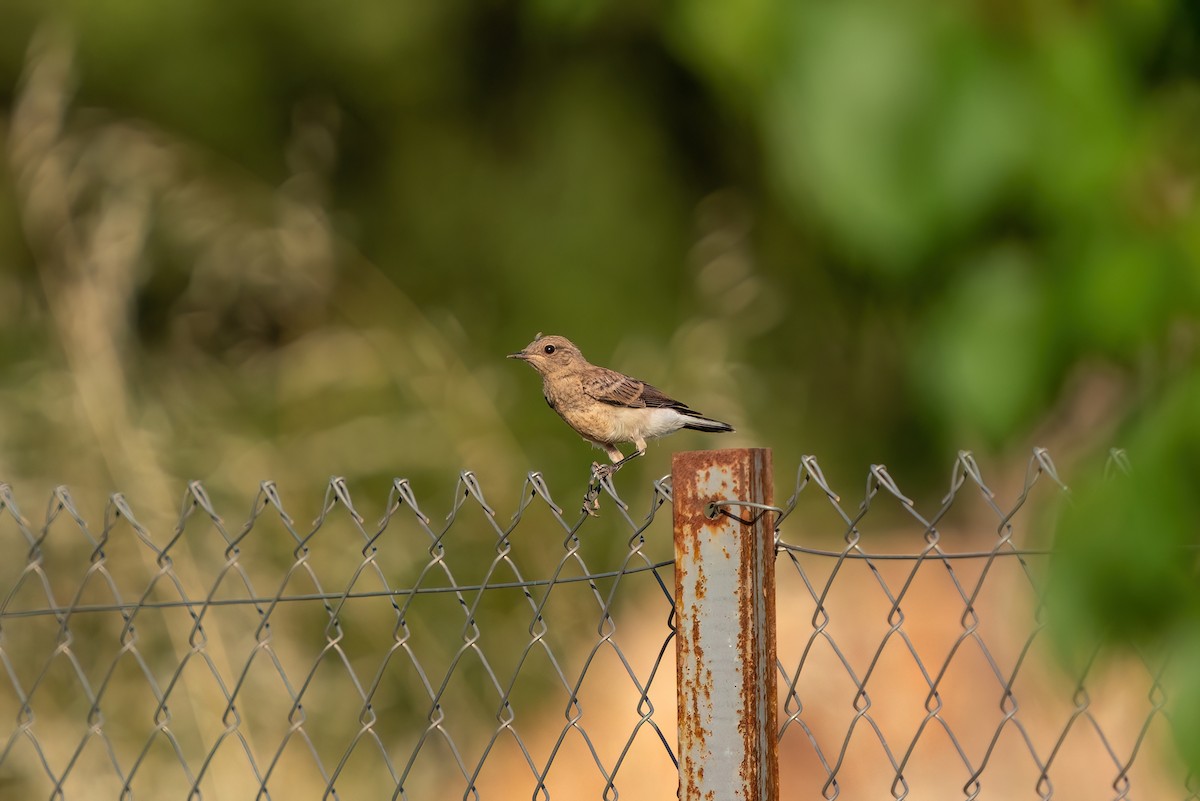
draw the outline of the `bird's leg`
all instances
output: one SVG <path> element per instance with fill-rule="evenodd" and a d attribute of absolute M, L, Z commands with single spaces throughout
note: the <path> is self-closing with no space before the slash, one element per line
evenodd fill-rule
<path fill-rule="evenodd" d="M 614 445 L 609 444 L 604 446 L 605 451 L 612 463 L 607 465 L 593 461 L 592 470 L 593 481 L 599 481 L 610 477 L 626 460 L 621 451 Z"/>
<path fill-rule="evenodd" d="M 611 480 L 612 476 L 626 463 L 645 454 L 645 441 L 637 441 L 637 449 L 627 456 L 623 456 L 620 450 L 611 445 L 605 448 L 613 464 L 601 464 L 593 461 L 592 470 L 592 478 L 584 498 L 584 511 L 591 516 L 598 516 L 599 500 L 599 495 L 604 483 Z"/>
<path fill-rule="evenodd" d="M 593 475 L 600 479 L 611 478 L 622 466 L 636 458 L 644 455 L 646 451 L 645 441 L 636 442 L 637 448 L 627 456 L 623 456 L 619 450 L 611 446 L 607 451 L 613 463 L 609 465 L 593 464 Z"/>
<path fill-rule="evenodd" d="M 644 455 L 646 451 L 644 441 L 637 450 L 635 450 L 628 455 L 615 462 L 611 467 L 610 475 L 615 472 L 628 462 L 636 458 Z"/>

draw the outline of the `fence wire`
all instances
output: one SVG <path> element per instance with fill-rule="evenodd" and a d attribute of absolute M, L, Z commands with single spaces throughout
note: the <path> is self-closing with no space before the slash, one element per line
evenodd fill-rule
<path fill-rule="evenodd" d="M 0 756 L 0 798 L 479 798 L 632 799 L 674 797 L 677 789 L 674 631 L 669 478 L 652 483 L 646 512 L 632 511 L 607 483 L 601 519 L 562 509 L 539 473 L 528 474 L 511 517 L 497 512 L 473 473 L 463 472 L 443 521 L 424 513 L 408 481 L 392 482 L 378 523 L 367 523 L 343 479 L 331 479 L 313 524 L 297 526 L 272 482 L 263 483 L 244 523 L 230 527 L 201 483 L 188 484 L 177 521 L 164 538 L 140 523 L 130 500 L 113 494 L 95 530 L 65 487 L 53 491 L 43 523 L 30 524 L 8 485 L 0 485 L 0 545 L 10 558 L 0 565 L 0 721 L 9 721 Z M 1130 798 L 1197 797 L 1194 781 L 1165 763 L 1166 661 L 1146 656 L 1115 671 L 1089 664 L 1068 680 L 1048 665 L 1041 578 L 1053 539 L 1030 539 L 1027 512 L 1039 491 L 1051 502 L 1064 488 L 1047 453 L 1038 450 L 1013 503 L 999 502 L 968 453 L 959 454 L 948 495 L 929 513 L 920 512 L 883 467 L 872 467 L 863 501 L 843 502 L 812 457 L 805 457 L 777 525 L 781 767 L 784 798 Z"/>
<path fill-rule="evenodd" d="M 1163 678 L 1169 662 L 1163 655 L 1144 654 L 1105 675 L 1096 658 L 1100 647 L 1074 677 L 1056 671 L 1048 654 L 1044 584 L 1046 560 L 1054 552 L 1051 516 L 1029 519 L 1032 497 L 1041 490 L 1043 502 L 1059 500 L 1067 491 L 1048 452 L 1035 449 L 1014 501 L 1002 506 L 969 451 L 958 454 L 948 492 L 929 514 L 922 513 L 881 464 L 870 468 L 864 500 L 848 506 L 830 486 L 815 458 L 805 457 L 777 528 L 780 625 L 803 610 L 809 624 L 780 633 L 781 755 L 786 788 L 809 790 L 798 797 L 840 798 L 849 784 L 849 798 L 879 798 L 885 789 L 894 798 L 1133 798 L 1135 763 L 1144 768 L 1139 798 L 1198 797 L 1195 778 L 1163 769 L 1170 727 Z M 810 534 L 817 510 L 805 500 L 824 507 L 824 531 L 841 533 L 839 547 L 818 548 L 800 544 L 796 536 Z M 921 535 L 922 548 L 892 553 L 878 547 L 911 542 L 913 532 Z M 885 517 L 884 529 L 904 532 L 889 539 L 870 532 L 870 518 Z M 1123 453 L 1114 451 L 1111 467 L 1126 469 Z M 789 758 L 800 762 L 804 769 L 788 771 Z M 1157 754 L 1142 755 L 1151 739 Z M 864 790 L 864 773 L 877 783 Z"/>
<path fill-rule="evenodd" d="M 103 798 L 126 797 L 301 798 L 305 797 L 480 798 L 482 785 L 522 787 L 524 796 L 549 797 L 548 776 L 560 755 L 570 752 L 574 782 L 583 782 L 579 744 L 587 752 L 602 795 L 614 797 L 625 758 L 636 742 L 651 741 L 670 765 L 675 711 L 658 709 L 648 698 L 672 636 L 671 562 L 649 558 L 643 533 L 666 498 L 656 487 L 648 515 L 636 521 L 613 493 L 610 506 L 626 532 L 625 547 L 606 555 L 616 568 L 593 573 L 579 532 L 586 516 L 568 520 L 538 473 L 528 475 L 516 513 L 504 524 L 468 471 L 459 478 L 453 509 L 439 525 L 422 511 L 407 481 L 394 482 L 380 523 L 368 527 L 341 478 L 330 481 L 321 512 L 311 527 L 298 529 L 273 483 L 263 483 L 248 520 L 236 532 L 227 527 L 201 484 L 189 484 L 179 520 L 167 542 L 159 546 L 122 495 L 111 497 L 100 532 L 94 534 L 66 488 L 55 490 L 44 525 L 34 528 L 21 513 L 8 485 L 0 486 L 0 502 L 27 553 L 25 564 L 5 577 L 0 615 L 0 657 L 9 681 L 0 692 L 0 709 L 13 724 L 0 755 L 0 775 L 5 797 Z M 634 665 L 621 649 L 613 614 L 616 597 L 635 588 L 642 615 L 659 617 L 657 654 Z M 599 686 L 600 694 L 633 699 L 634 722 L 614 742 L 596 743 L 584 720 L 585 681 Z M 527 579 L 512 534 L 537 513 L 534 560 L 547 578 Z M 259 589 L 270 572 L 282 573 L 269 594 Z M 503 760 L 500 776 L 484 776 L 486 767 Z M 539 730 L 529 736 L 520 724 L 535 720 Z M 279 571 L 257 569 L 283 556 Z M 457 529 L 470 530 L 466 543 L 453 541 Z M 542 711 L 546 706 L 558 707 L 558 724 Z M 20 552 L 11 536 L 4 545 L 11 555 Z"/>

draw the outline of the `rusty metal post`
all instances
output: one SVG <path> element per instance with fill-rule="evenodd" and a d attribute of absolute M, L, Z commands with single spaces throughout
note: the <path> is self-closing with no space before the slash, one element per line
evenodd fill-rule
<path fill-rule="evenodd" d="M 732 499 L 766 505 L 773 504 L 772 458 L 770 449 L 732 449 L 675 453 L 673 458 L 672 483 L 675 549 L 680 796 L 685 801 L 775 801 L 778 797 L 774 554 L 773 515 L 751 507 L 726 506 L 722 515 L 712 502 Z"/>

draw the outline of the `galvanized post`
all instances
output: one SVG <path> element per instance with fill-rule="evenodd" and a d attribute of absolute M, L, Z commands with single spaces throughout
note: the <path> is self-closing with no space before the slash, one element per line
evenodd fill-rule
<path fill-rule="evenodd" d="M 713 505 L 718 501 L 735 500 L 770 506 L 773 502 L 772 458 L 770 449 L 733 449 L 675 453 L 672 466 L 677 628 L 677 674 L 679 730 L 680 798 L 686 801 L 775 801 L 778 796 L 774 554 L 773 515 L 752 507 Z"/>

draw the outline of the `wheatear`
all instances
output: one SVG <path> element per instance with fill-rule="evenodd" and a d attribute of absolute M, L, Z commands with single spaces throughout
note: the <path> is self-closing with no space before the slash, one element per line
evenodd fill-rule
<path fill-rule="evenodd" d="M 657 388 L 621 373 L 589 363 L 575 345 L 563 336 L 540 335 L 521 351 L 507 357 L 526 361 L 542 376 L 544 397 L 549 406 L 572 428 L 587 441 L 604 450 L 614 466 L 596 472 L 601 475 L 609 473 L 626 460 L 642 455 L 646 449 L 646 440 L 667 435 L 684 428 L 712 432 L 733 432 L 729 424 L 704 417 L 684 404 L 669 397 Z M 632 442 L 637 449 L 626 458 L 616 444 Z"/>

